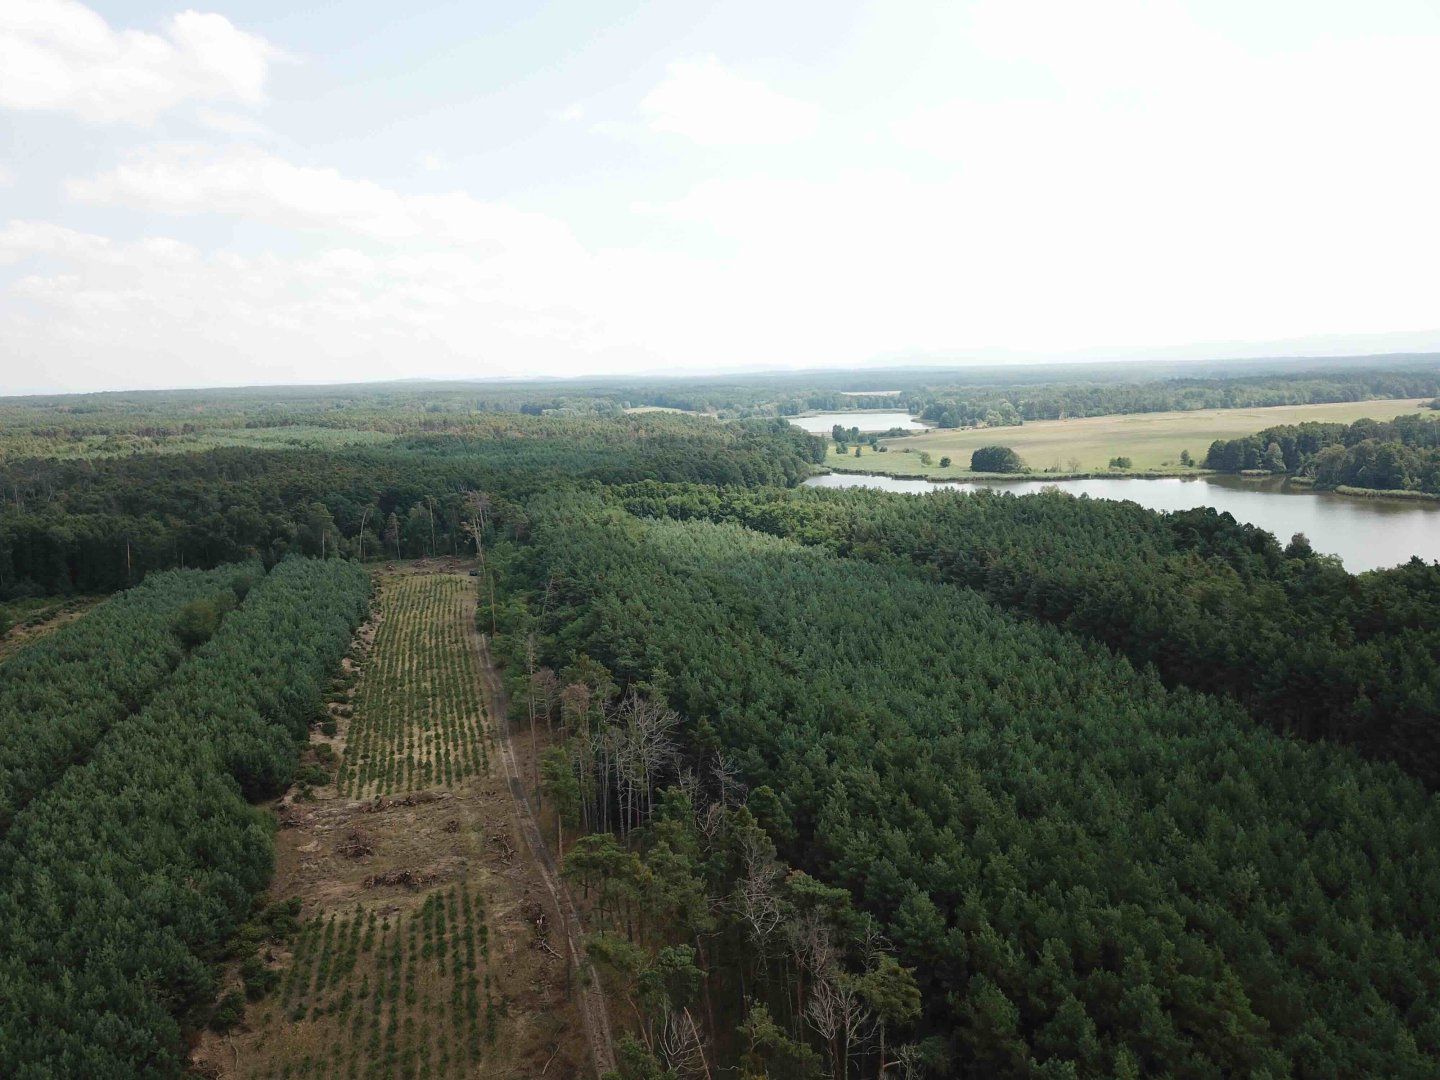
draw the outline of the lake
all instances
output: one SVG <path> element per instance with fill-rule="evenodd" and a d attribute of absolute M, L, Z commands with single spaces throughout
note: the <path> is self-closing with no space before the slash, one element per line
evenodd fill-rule
<path fill-rule="evenodd" d="M 881 432 L 897 428 L 909 431 L 925 430 L 925 425 L 914 421 L 909 413 L 904 411 L 842 411 L 786 418 L 793 424 L 812 434 L 829 435 L 834 425 L 839 424 L 846 428 L 857 427 L 863 432 Z"/>
<path fill-rule="evenodd" d="M 937 481 L 892 478 L 872 474 L 832 473 L 807 479 L 806 486 L 836 488 L 859 486 L 912 494 L 927 493 L 938 490 L 987 488 L 1029 495 L 1051 486 L 1072 494 L 1134 502 L 1156 511 L 1173 511 L 1208 505 L 1273 533 L 1284 543 L 1296 532 L 1304 532 L 1316 550 L 1340 556 L 1346 568 L 1356 572 L 1398 565 L 1416 554 L 1428 561 L 1440 559 L 1440 503 L 1361 498 L 1289 487 L 1283 478 L 1248 479 L 1227 476 L 1151 479 L 1099 478 L 1072 480 L 974 481 Z"/>

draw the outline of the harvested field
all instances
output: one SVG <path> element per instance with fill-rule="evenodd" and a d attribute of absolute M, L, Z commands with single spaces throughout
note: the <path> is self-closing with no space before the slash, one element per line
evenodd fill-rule
<path fill-rule="evenodd" d="M 1203 461 L 1212 440 L 1249 435 L 1271 426 L 1312 421 L 1349 423 L 1364 417 L 1386 420 L 1423 409 L 1425 402 L 1417 398 L 1307 405 L 1204 410 L 1100 416 L 1079 419 L 1035 421 L 1016 427 L 945 430 L 936 428 L 917 435 L 881 442 L 889 448 L 883 455 L 862 447 L 862 457 L 838 454 L 834 443 L 827 440 L 827 466 L 840 471 L 877 471 L 942 479 L 968 477 L 972 451 L 984 446 L 999 445 L 1012 447 L 1033 471 L 1060 474 L 1104 471 L 1113 457 L 1130 457 L 1134 470 L 1185 474 L 1190 471 L 1179 465 L 1181 451 L 1188 451 L 1198 464 Z M 919 452 L 931 454 L 931 465 L 921 463 Z M 952 465 L 942 469 L 938 462 L 948 456 Z"/>

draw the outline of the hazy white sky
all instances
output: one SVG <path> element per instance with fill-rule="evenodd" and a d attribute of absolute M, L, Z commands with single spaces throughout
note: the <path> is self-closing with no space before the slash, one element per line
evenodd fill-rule
<path fill-rule="evenodd" d="M 476 3 L 223 1 L 189 12 L 164 3 L 0 0 L 0 391 L 862 363 L 881 358 L 969 359 L 1204 354 L 1440 347 L 1440 8 L 1431 0 L 978 0 L 974 2 Z"/>

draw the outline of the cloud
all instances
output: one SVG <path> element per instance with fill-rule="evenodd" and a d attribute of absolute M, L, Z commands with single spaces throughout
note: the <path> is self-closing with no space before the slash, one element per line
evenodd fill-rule
<path fill-rule="evenodd" d="M 4 164 L 0 164 L 0 187 L 12 185 L 15 181 L 15 173 Z"/>
<path fill-rule="evenodd" d="M 271 137 L 272 133 L 266 125 L 250 116 L 240 113 L 206 107 L 195 109 L 194 118 L 199 125 L 209 130 L 225 135 L 262 139 Z"/>
<path fill-rule="evenodd" d="M 42 222 L 15 221 L 0 229 L 0 264 L 15 270 L 0 311 L 0 352 L 33 358 L 27 388 L 202 384 L 390 378 L 415 374 L 465 376 L 517 374 L 553 369 L 557 362 L 574 370 L 632 362 L 644 352 L 623 344 L 596 313 L 574 304 L 561 267 L 558 286 L 545 291 L 517 279 L 511 269 L 467 252 L 380 250 L 336 246 L 301 255 L 206 253 L 182 241 L 157 235 L 126 243 Z M 603 289 L 595 294 L 595 305 L 604 304 Z"/>
<path fill-rule="evenodd" d="M 253 107 L 262 103 L 270 64 L 282 54 L 263 38 L 238 29 L 221 15 L 187 11 L 170 17 L 160 34 L 111 28 L 100 15 L 74 0 L 5 0 L 0 5 L 0 106 L 16 109 L 66 113 L 93 122 L 150 125 L 160 114 L 188 101 L 227 101 Z"/>
<path fill-rule="evenodd" d="M 809 136 L 819 123 L 820 111 L 815 105 L 777 93 L 762 82 L 736 74 L 712 57 L 671 62 L 664 79 L 641 100 L 639 109 L 651 131 L 681 136 L 705 146 L 765 146 L 786 144 Z"/>
<path fill-rule="evenodd" d="M 12 264 L 29 255 L 58 255 L 85 258 L 97 258 L 110 247 L 110 241 L 106 238 L 81 232 L 51 223 L 31 221 L 12 221 L 0 233 L 0 265 Z"/>
<path fill-rule="evenodd" d="M 164 143 L 132 153 L 117 168 L 89 179 L 69 181 L 66 191 L 77 200 L 102 205 L 121 205 L 179 215 L 219 214 L 262 220 L 287 228 L 346 233 L 381 242 L 412 245 L 466 246 L 476 253 L 523 252 L 531 260 L 566 259 L 580 252 L 566 225 L 545 215 L 520 211 L 505 204 L 481 201 L 465 193 L 404 194 L 367 180 L 350 178 L 331 168 L 300 165 L 255 147 Z"/>
<path fill-rule="evenodd" d="M 584 118 L 585 112 L 584 108 L 578 104 L 572 104 L 562 108 L 551 110 L 547 115 L 554 120 L 567 123 L 576 122 Z"/>

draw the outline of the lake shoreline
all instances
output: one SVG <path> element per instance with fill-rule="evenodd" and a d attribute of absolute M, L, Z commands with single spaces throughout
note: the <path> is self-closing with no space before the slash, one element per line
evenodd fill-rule
<path fill-rule="evenodd" d="M 904 437 L 888 435 L 893 431 L 900 431 L 905 436 L 919 435 L 936 429 L 930 424 L 903 410 L 870 408 L 849 410 L 811 410 L 804 413 L 779 417 L 813 435 L 828 438 L 833 427 L 839 425 L 846 428 L 857 427 L 862 436 Z M 829 420 L 830 424 L 808 425 L 802 422 L 810 420 Z M 861 421 L 872 418 L 867 426 L 847 421 Z"/>
<path fill-rule="evenodd" d="M 1331 494 L 1354 498 L 1403 502 L 1440 503 L 1440 494 L 1419 491 L 1370 489 L 1347 485 L 1320 488 L 1311 478 L 1268 474 L 1227 473 L 1220 470 L 1193 468 L 1182 471 L 1153 470 L 1115 471 L 1108 470 L 1055 473 L 997 473 L 971 472 L 958 476 L 938 476 L 921 472 L 907 473 L 871 468 L 845 468 L 828 465 L 819 468 L 813 475 L 875 476 L 896 480 L 914 480 L 940 484 L 962 484 L 983 482 L 1050 483 L 1098 479 L 1115 480 L 1149 480 L 1227 477 L 1240 481 L 1262 482 L 1282 479 L 1286 486 L 1306 492 Z"/>
<path fill-rule="evenodd" d="M 904 473 L 872 468 L 843 468 L 827 465 L 814 475 L 880 476 L 898 480 L 921 480 L 939 484 L 961 484 L 984 481 L 1043 482 L 1057 482 L 1093 479 L 1133 479 L 1140 480 L 1177 479 L 1221 475 L 1226 475 L 1213 470 L 1193 468 L 1184 471 L 1148 470 L 1117 471 L 1109 470 L 1053 473 L 1000 473 L 968 472 L 959 476 L 936 476 L 924 473 Z"/>
<path fill-rule="evenodd" d="M 1339 556 L 1348 570 L 1357 573 L 1397 566 L 1416 556 L 1427 562 L 1440 560 L 1440 500 L 1349 495 L 1288 482 L 1283 476 L 1245 477 L 1211 471 L 1182 477 L 1108 473 L 1090 477 L 1062 479 L 1054 474 L 971 475 L 965 479 L 941 480 L 912 476 L 832 470 L 807 477 L 802 486 L 818 489 L 868 488 L 916 496 L 951 490 L 962 494 L 985 490 L 1022 496 L 1057 490 L 1071 496 L 1131 502 L 1157 513 L 1178 513 L 1206 506 L 1273 534 L 1282 544 L 1298 532 L 1308 536 L 1316 552 Z"/>

